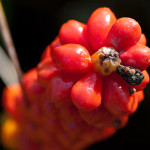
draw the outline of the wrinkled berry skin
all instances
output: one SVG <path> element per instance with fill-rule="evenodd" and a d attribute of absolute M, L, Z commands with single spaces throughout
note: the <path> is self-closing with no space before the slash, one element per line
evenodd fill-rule
<path fill-rule="evenodd" d="M 109 8 L 103 7 L 95 10 L 91 15 L 85 24 L 75 20 L 70 20 L 63 24 L 60 29 L 57 36 L 45 49 L 37 66 L 25 73 L 22 79 L 22 85 L 23 89 L 18 85 L 13 85 L 4 89 L 3 98 L 4 107 L 7 112 L 16 123 L 16 129 L 12 132 L 3 131 L 3 139 L 8 139 L 8 145 L 13 145 L 11 137 L 12 133 L 17 133 L 18 141 L 16 148 L 22 150 L 26 149 L 45 150 L 53 149 L 60 150 L 81 150 L 95 142 L 102 141 L 110 137 L 119 129 L 124 127 L 127 123 L 130 115 L 135 112 L 144 98 L 144 89 L 149 82 L 149 76 L 146 70 L 150 63 L 150 49 L 146 45 L 146 38 L 142 31 L 138 22 L 131 18 L 124 17 L 117 19 L 115 15 Z M 134 67 L 131 72 L 134 78 L 136 68 L 145 76 L 139 85 L 131 85 L 124 80 L 117 72 L 118 66 Z M 6 133 L 8 138 L 4 137 Z M 4 123 L 4 130 L 6 128 Z"/>

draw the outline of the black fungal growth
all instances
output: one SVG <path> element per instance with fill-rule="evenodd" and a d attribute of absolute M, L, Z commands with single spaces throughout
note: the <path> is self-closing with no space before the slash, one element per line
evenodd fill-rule
<path fill-rule="evenodd" d="M 144 76 L 139 69 L 132 68 L 134 67 L 120 65 L 120 67 L 119 65 L 116 72 L 130 85 L 133 86 L 134 85 L 138 85 L 143 81 L 144 77 Z"/>

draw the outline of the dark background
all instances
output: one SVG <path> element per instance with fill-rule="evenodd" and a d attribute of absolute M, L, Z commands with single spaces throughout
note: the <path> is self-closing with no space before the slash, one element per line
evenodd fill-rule
<path fill-rule="evenodd" d="M 147 39 L 147 45 L 150 46 L 150 0 L 86 0 L 50 0 L 2 0 L 6 13 L 14 41 L 21 66 L 24 72 L 36 66 L 40 59 L 40 56 L 45 47 L 53 40 L 58 33 L 60 26 L 65 22 L 70 19 L 75 19 L 82 22 L 86 23 L 90 15 L 96 8 L 105 6 L 110 7 L 112 11 L 116 14 L 117 18 L 124 17 L 129 17 L 133 18 L 138 21 L 142 28 L 142 32 L 146 35 Z M 144 92 L 145 92 L 145 100 L 140 104 L 138 109 L 135 114 L 131 115 L 128 123 L 126 127 L 120 130 L 111 138 L 103 142 L 92 145 L 88 150 L 108 150 L 112 149 L 119 150 L 142 149 L 149 149 L 150 143 L 150 85 L 148 85 Z M 0 93 L 4 86 L 2 80 L 0 80 Z M 148 68 L 148 72 L 150 73 L 150 68 Z M 1 105 L 1 112 L 3 110 Z"/>

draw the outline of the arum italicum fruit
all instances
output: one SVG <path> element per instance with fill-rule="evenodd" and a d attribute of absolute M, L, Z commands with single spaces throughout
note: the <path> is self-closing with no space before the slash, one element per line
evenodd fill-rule
<path fill-rule="evenodd" d="M 76 150 L 82 150 L 92 143 L 103 140 L 110 137 L 119 129 L 125 126 L 130 115 L 135 112 L 139 104 L 144 98 L 143 90 L 149 81 L 149 76 L 146 69 L 150 64 L 150 50 L 146 45 L 146 38 L 142 34 L 140 25 L 134 19 L 128 18 L 123 18 L 117 19 L 112 11 L 108 8 L 99 8 L 93 12 L 86 24 L 73 20 L 66 22 L 61 28 L 57 37 L 50 43 L 42 54 L 42 58 L 37 66 L 26 73 L 21 80 L 26 95 L 24 97 L 22 89 L 18 86 L 10 86 L 9 90 L 5 89 L 3 93 L 3 97 L 4 107 L 8 113 L 16 122 L 20 129 L 19 137 L 17 143 L 20 150 Z M 27 109 L 22 101 L 28 101 L 29 105 Z"/>

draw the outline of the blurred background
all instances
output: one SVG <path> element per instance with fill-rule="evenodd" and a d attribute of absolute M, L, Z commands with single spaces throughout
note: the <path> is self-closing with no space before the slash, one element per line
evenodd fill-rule
<path fill-rule="evenodd" d="M 3 5 L 7 16 L 12 35 L 22 69 L 25 72 L 30 69 L 36 66 L 40 59 L 41 54 L 47 45 L 57 36 L 60 26 L 65 22 L 70 19 L 75 19 L 82 22 L 86 23 L 90 15 L 96 8 L 105 6 L 110 8 L 115 14 L 117 18 L 124 17 L 129 17 L 133 18 L 138 21 L 142 28 L 142 32 L 146 35 L 147 39 L 147 45 L 150 46 L 150 0 L 2 0 Z M 144 149 L 150 145 L 149 141 L 150 139 L 150 83 L 145 90 L 145 100 L 140 104 L 138 109 L 135 114 L 131 115 L 128 123 L 126 127 L 120 130 L 111 138 L 103 142 L 97 143 L 88 148 L 88 150 L 95 150 L 102 149 L 108 150 L 113 149 L 117 150 L 136 149 Z M 0 78 L 0 96 L 5 85 Z M 0 111 L 3 112 L 2 103 L 0 106 Z M 4 45 L 1 39 L 0 40 L 0 45 Z M 148 72 L 150 73 L 150 68 L 148 68 Z M 0 149 L 4 149 L 1 145 Z"/>

